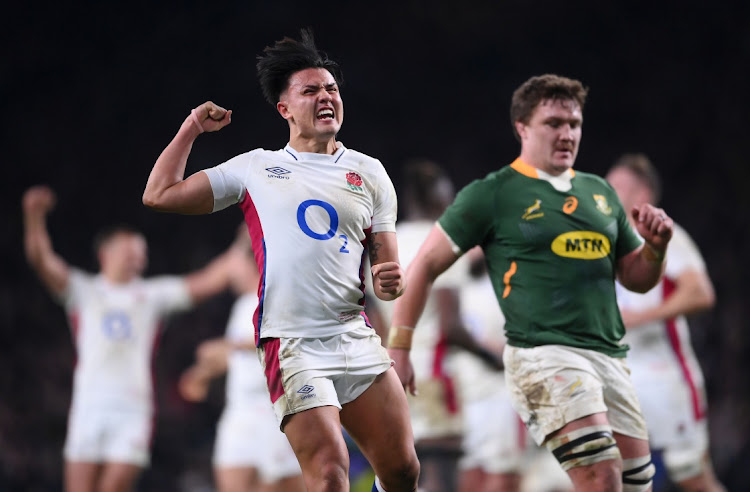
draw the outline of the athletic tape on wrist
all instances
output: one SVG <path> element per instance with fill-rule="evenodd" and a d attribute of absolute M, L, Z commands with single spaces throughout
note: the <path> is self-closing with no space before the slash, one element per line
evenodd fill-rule
<path fill-rule="evenodd" d="M 191 114 L 193 122 L 195 123 L 201 134 L 205 131 L 203 127 L 197 114 L 196 109 L 192 109 Z"/>
<path fill-rule="evenodd" d="M 411 349 L 414 330 L 414 328 L 405 326 L 391 326 L 388 336 L 388 348 L 401 349 Z"/>
<path fill-rule="evenodd" d="M 663 262 L 665 258 L 665 252 L 661 252 L 650 246 L 647 242 L 644 246 L 644 255 L 645 259 L 652 262 L 659 263 Z"/>

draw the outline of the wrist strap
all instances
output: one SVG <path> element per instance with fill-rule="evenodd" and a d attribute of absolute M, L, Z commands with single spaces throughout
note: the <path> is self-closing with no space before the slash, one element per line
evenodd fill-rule
<path fill-rule="evenodd" d="M 411 350 L 414 328 L 405 326 L 391 326 L 388 335 L 388 348 L 400 349 Z"/>
<path fill-rule="evenodd" d="M 195 123 L 201 134 L 205 131 L 200 121 L 195 108 L 191 110 L 191 114 L 192 120 Z"/>
<path fill-rule="evenodd" d="M 645 243 L 643 250 L 644 258 L 650 262 L 659 263 L 663 262 L 665 258 L 665 252 L 661 252 L 657 250 L 647 243 Z"/>

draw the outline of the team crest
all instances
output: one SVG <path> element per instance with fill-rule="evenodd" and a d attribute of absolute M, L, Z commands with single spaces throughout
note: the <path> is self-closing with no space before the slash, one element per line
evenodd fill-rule
<path fill-rule="evenodd" d="M 599 211 L 607 215 L 611 215 L 612 211 L 611 207 L 608 204 L 605 196 L 596 194 L 594 194 L 593 197 L 596 203 L 596 206 Z"/>
<path fill-rule="evenodd" d="M 362 191 L 362 186 L 363 182 L 361 177 L 357 173 L 353 172 L 350 172 L 346 174 L 347 185 L 351 190 L 356 191 Z"/>
<path fill-rule="evenodd" d="M 540 199 L 536 199 L 535 204 L 525 209 L 525 213 L 521 217 L 526 220 L 530 220 L 541 217 L 545 214 L 539 210 L 541 210 L 541 203 L 542 203 Z"/>

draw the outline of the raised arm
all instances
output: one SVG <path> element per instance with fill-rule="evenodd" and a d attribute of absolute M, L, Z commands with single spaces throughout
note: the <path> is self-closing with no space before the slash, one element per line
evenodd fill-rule
<path fill-rule="evenodd" d="M 56 199 L 54 192 L 46 186 L 34 186 L 26 191 L 23 196 L 22 203 L 24 222 L 24 241 L 25 253 L 27 260 L 48 289 L 55 294 L 60 294 L 67 288 L 69 277 L 69 266 L 53 249 L 51 239 L 47 230 L 46 217 L 54 207 Z"/>
<path fill-rule="evenodd" d="M 632 252 L 619 259 L 617 266 L 617 275 L 620 282 L 624 287 L 635 292 L 644 293 L 648 291 L 658 283 L 664 271 L 664 260 L 668 243 L 672 236 L 673 230 L 673 221 L 661 209 L 648 204 L 644 204 L 639 206 L 633 207 L 632 214 L 637 231 L 644 239 L 644 244 Z"/>
<path fill-rule="evenodd" d="M 235 278 L 239 276 L 248 277 L 246 283 L 254 282 L 254 288 L 257 288 L 257 269 L 253 270 L 247 267 L 249 261 L 247 253 L 248 245 L 244 238 L 239 233 L 237 237 L 228 249 L 212 260 L 202 268 L 186 275 L 185 279 L 191 299 L 194 303 L 198 303 L 221 292 L 232 285 L 237 285 L 242 279 Z M 242 293 L 250 289 L 240 289 Z"/>
<path fill-rule="evenodd" d="M 207 175 L 201 171 L 184 180 L 184 176 L 187 160 L 195 140 L 200 133 L 217 131 L 231 123 L 231 110 L 227 110 L 209 101 L 195 108 L 185 120 L 175 136 L 158 158 L 149 176 L 143 195 L 143 204 L 160 211 L 188 214 L 207 214 L 213 211 L 213 194 Z"/>
<path fill-rule="evenodd" d="M 458 256 L 453 250 L 450 241 L 440 227 L 435 225 L 407 270 L 407 283 L 409 287 L 401 298 L 396 301 L 389 334 L 389 353 L 395 364 L 395 368 L 404 387 L 409 389 L 412 394 L 416 394 L 416 388 L 414 384 L 414 375 L 409 356 L 413 331 L 423 311 L 434 280 L 457 260 Z"/>

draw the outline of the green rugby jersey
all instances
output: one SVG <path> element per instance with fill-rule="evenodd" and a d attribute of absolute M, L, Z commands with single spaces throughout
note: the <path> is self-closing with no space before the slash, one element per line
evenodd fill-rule
<path fill-rule="evenodd" d="M 571 189 L 564 192 L 556 190 L 550 182 L 539 178 L 535 168 L 518 159 L 514 163 L 473 182 L 464 188 L 438 221 L 440 225 L 454 243 L 464 252 L 477 245 L 483 248 L 495 292 L 506 319 L 505 328 L 509 345 L 525 348 L 549 344 L 558 344 L 594 350 L 616 357 L 624 357 L 628 347 L 619 343 L 625 332 L 616 302 L 615 285 L 616 260 L 636 249 L 641 242 L 629 225 L 626 214 L 614 191 L 605 180 L 592 174 L 571 171 Z"/>

